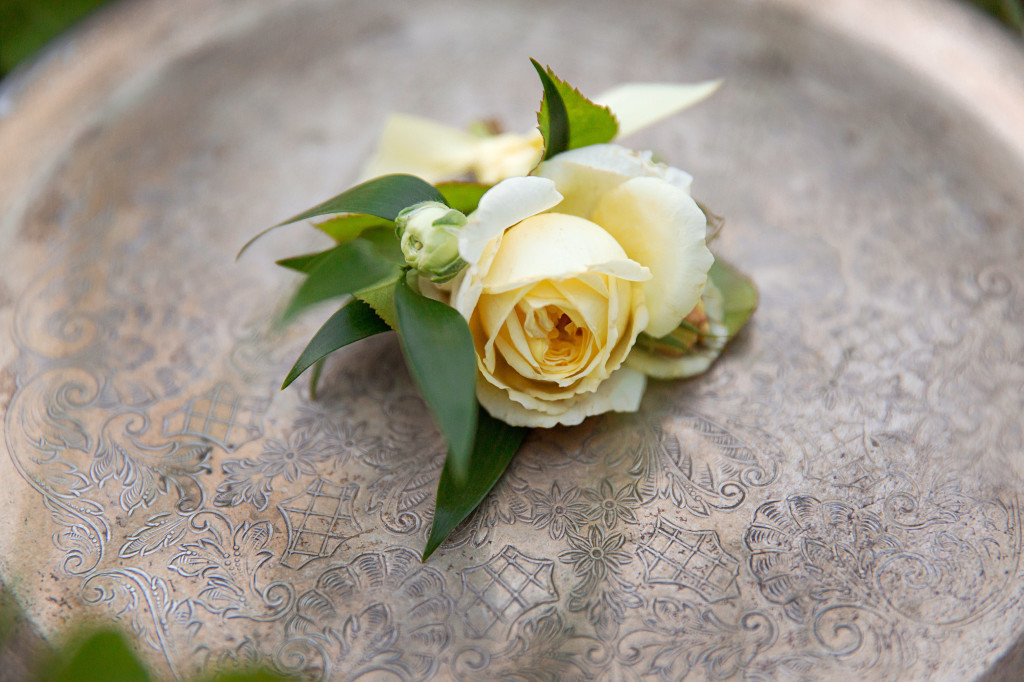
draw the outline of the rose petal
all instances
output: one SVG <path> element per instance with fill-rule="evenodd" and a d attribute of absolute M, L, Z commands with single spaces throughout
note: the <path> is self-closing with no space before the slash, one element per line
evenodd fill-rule
<path fill-rule="evenodd" d="M 693 84 L 635 83 L 620 85 L 599 95 L 593 102 L 609 107 L 619 123 L 616 140 L 627 136 L 702 101 L 716 91 L 721 86 L 722 80 L 717 80 Z"/>
<path fill-rule="evenodd" d="M 478 380 L 478 395 L 481 405 L 493 416 L 511 425 L 548 428 L 560 425 L 577 425 L 587 417 L 610 411 L 633 412 L 638 410 L 646 384 L 646 376 L 623 366 L 613 373 L 594 392 L 581 395 L 573 399 L 562 401 L 549 407 L 558 413 L 549 413 L 529 409 L 509 398 L 507 393 L 483 380 Z"/>
<path fill-rule="evenodd" d="M 603 144 L 584 147 L 559 154 L 538 166 L 535 175 L 552 179 L 565 199 L 555 207 L 557 211 L 590 219 L 595 205 L 602 196 L 631 178 L 640 177 L 655 177 L 660 178 L 688 193 L 693 177 L 677 168 L 651 162 L 651 152 L 637 152 L 617 145 Z"/>
<path fill-rule="evenodd" d="M 505 233 L 500 249 L 483 279 L 485 290 L 496 292 L 535 282 L 567 278 L 587 272 L 614 272 L 617 277 L 641 282 L 650 276 L 642 266 L 630 262 L 622 248 L 607 232 L 591 222 L 577 217 L 550 213 L 534 216 L 521 222 Z"/>
<path fill-rule="evenodd" d="M 482 196 L 477 209 L 469 217 L 468 221 L 459 234 L 459 254 L 466 262 L 472 264 L 478 263 L 486 245 L 493 239 L 501 235 L 506 229 L 527 218 L 550 208 L 562 200 L 562 196 L 549 179 L 528 176 L 511 178 L 498 183 Z"/>
<path fill-rule="evenodd" d="M 676 329 L 687 314 L 696 306 L 714 258 L 705 245 L 706 218 L 689 195 L 664 181 L 654 178 L 634 178 L 624 183 L 604 196 L 595 208 L 593 218 L 621 244 L 630 258 L 649 268 L 653 277 L 642 285 L 651 322 L 645 331 L 651 336 L 660 337 Z"/>

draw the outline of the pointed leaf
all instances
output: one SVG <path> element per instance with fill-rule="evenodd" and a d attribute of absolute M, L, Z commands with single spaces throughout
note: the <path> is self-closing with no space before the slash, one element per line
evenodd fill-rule
<path fill-rule="evenodd" d="M 367 287 L 390 275 L 396 266 L 381 255 L 376 247 L 370 242 L 360 238 L 333 248 L 326 252 L 310 271 L 307 277 L 294 296 L 282 316 L 282 321 L 287 322 L 299 311 L 316 303 Z"/>
<path fill-rule="evenodd" d="M 546 70 L 535 60 L 530 58 L 542 82 L 544 93 L 538 116 L 539 128 L 545 142 L 545 149 L 544 160 L 569 149 L 569 122 L 565 104 L 557 87 Z"/>
<path fill-rule="evenodd" d="M 758 292 L 752 280 L 721 259 L 716 259 L 708 274 L 709 278 L 722 294 L 724 303 L 724 318 L 723 323 L 726 327 L 730 338 L 736 335 L 750 318 L 758 306 L 759 300 Z"/>
<path fill-rule="evenodd" d="M 436 185 L 450 207 L 468 215 L 477 209 L 480 199 L 486 191 L 490 189 L 489 185 L 479 183 L 461 182 L 447 182 Z"/>
<path fill-rule="evenodd" d="M 305 274 L 309 274 L 330 250 L 300 255 L 283 259 L 276 261 L 277 265 Z"/>
<path fill-rule="evenodd" d="M 317 363 L 334 351 L 354 342 L 390 330 L 387 324 L 381 320 L 369 305 L 359 300 L 353 300 L 331 316 L 314 336 L 302 352 L 289 373 L 282 386 L 282 390 L 286 388 L 308 368 Z"/>
<path fill-rule="evenodd" d="M 556 76 L 549 67 L 540 75 L 546 92 L 538 117 L 541 124 L 541 132 L 549 143 L 546 150 L 545 159 L 563 151 L 596 144 L 607 143 L 614 139 L 618 131 L 618 126 L 615 116 L 608 107 L 594 103 L 570 85 Z M 554 97 L 549 95 L 549 84 L 557 93 L 565 112 L 565 124 L 567 135 L 564 149 L 555 150 L 554 138 L 549 138 L 545 131 L 545 119 L 547 119 L 549 131 L 553 128 L 553 122 L 558 114 Z M 539 65 L 534 62 L 540 74 Z"/>
<path fill-rule="evenodd" d="M 472 450 L 477 419 L 476 384 L 476 360 L 472 337 L 466 320 L 450 306 L 426 297 L 411 288 L 403 276 L 395 287 L 394 301 L 402 349 L 409 369 L 438 426 L 448 442 L 453 472 L 457 479 L 464 480 L 468 471 L 467 464 Z"/>
<path fill-rule="evenodd" d="M 274 229 L 298 221 L 323 215 L 343 213 L 365 214 L 393 221 L 401 210 L 411 205 L 425 201 L 444 201 L 443 197 L 433 186 L 421 179 L 411 175 L 395 174 L 375 178 L 354 187 L 308 210 L 296 215 L 261 232 L 247 242 L 239 252 L 238 258 L 258 239 Z"/>
<path fill-rule="evenodd" d="M 496 483 L 521 445 L 529 429 L 511 426 L 491 416 L 480 408 L 474 448 L 468 464 L 471 475 L 462 482 L 455 476 L 451 455 L 446 460 L 438 485 L 436 505 L 431 529 L 423 555 L 424 562 L 449 535 L 457 525 L 472 513 Z"/>

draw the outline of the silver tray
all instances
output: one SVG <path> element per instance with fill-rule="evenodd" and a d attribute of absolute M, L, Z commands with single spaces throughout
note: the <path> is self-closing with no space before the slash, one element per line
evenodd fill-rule
<path fill-rule="evenodd" d="M 823 679 L 963 680 L 989 673 L 1024 632 L 1020 496 L 1024 488 L 1024 194 L 1024 50 L 983 18 L 942 0 L 594 2 L 373 2 L 138 0 L 105 11 L 0 90 L 0 414 L 0 577 L 43 638 L 54 639 L 83 617 L 113 618 L 133 633 L 140 653 L 167 679 L 257 662 L 328 679 Z M 580 427 L 535 433 L 481 509 L 425 564 L 419 563 L 444 450 L 390 340 L 353 347 L 328 362 L 319 401 L 276 387 L 305 340 L 331 311 L 318 311 L 287 332 L 271 334 L 269 322 L 292 282 L 271 260 L 316 244 L 302 227 L 269 239 L 236 265 L 233 254 L 253 232 L 341 190 L 354 180 L 388 112 L 405 111 L 456 124 L 501 113 L 510 129 L 529 129 L 540 88 L 526 57 L 535 56 L 588 93 L 634 80 L 690 81 L 723 76 L 727 83 L 711 101 L 632 140 L 694 174 L 696 194 L 729 220 L 717 251 L 755 277 L 764 298 L 752 325 L 710 373 L 696 380 L 652 386 L 637 415 L 592 419 Z"/>

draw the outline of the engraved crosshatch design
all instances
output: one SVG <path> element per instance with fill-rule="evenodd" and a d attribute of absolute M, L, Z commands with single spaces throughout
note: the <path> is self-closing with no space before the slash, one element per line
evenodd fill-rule
<path fill-rule="evenodd" d="M 739 595 L 736 579 L 739 569 L 739 561 L 722 549 L 716 532 L 708 530 L 693 532 L 678 527 L 663 518 L 659 518 L 651 534 L 651 538 L 641 545 L 637 551 L 644 565 L 644 582 L 665 584 L 694 590 L 710 603 Z"/>
<path fill-rule="evenodd" d="M 507 545 L 502 552 L 486 563 L 463 570 L 460 574 L 464 592 L 459 604 L 460 609 L 467 615 L 466 622 L 473 636 L 481 637 L 496 633 L 491 630 L 497 625 L 509 626 L 527 611 L 539 605 L 555 601 L 557 597 L 552 580 L 554 562 L 550 560 L 534 559 Z"/>
<path fill-rule="evenodd" d="M 976 120 L 886 57 L 794 17 L 824 3 L 765 0 L 755 13 L 739 1 L 654 0 L 642 51 L 630 3 L 610 0 L 577 17 L 580 34 L 602 37 L 563 48 L 533 27 L 563 21 L 557 3 L 532 3 L 528 13 L 461 0 L 423 0 L 398 13 L 371 1 L 192 0 L 188 27 L 156 0 L 132 2 L 132 36 L 160 35 L 116 86 L 90 81 L 98 108 L 68 107 L 66 148 L 31 171 L 32 187 L 0 221 L 0 511 L 0 577 L 46 636 L 60 636 L 79 612 L 117 620 L 160 679 L 203 679 L 216 670 L 257 663 L 314 680 L 749 680 L 858 679 L 903 681 L 978 679 L 1024 632 L 1024 568 L 1019 497 L 1023 490 L 1024 262 L 1024 161 L 978 130 Z M 638 413 L 587 418 L 581 425 L 533 433 L 481 507 L 427 563 L 420 562 L 446 446 L 405 367 L 394 333 L 351 345 L 328 358 L 315 401 L 305 377 L 283 393 L 279 383 L 317 326 L 312 312 L 284 331 L 272 323 L 295 278 L 274 266 L 272 241 L 229 263 L 254 229 L 309 203 L 312 177 L 333 184 L 355 176 L 370 142 L 366 121 L 387 115 L 377 80 L 383 63 L 437 65 L 456 43 L 482 74 L 508 69 L 504 45 L 523 44 L 586 76 L 597 93 L 626 72 L 584 68 L 629 53 L 634 73 L 667 78 L 665 55 L 677 54 L 681 26 L 688 27 L 686 72 L 727 79 L 717 97 L 652 131 L 651 147 L 694 174 L 694 194 L 730 222 L 714 249 L 755 279 L 764 295 L 754 320 L 706 375 L 683 382 L 650 381 Z M 446 119 L 502 113 L 476 84 L 443 105 Z M 386 80 L 408 103 L 436 102 L 435 84 L 407 69 Z M 528 78 L 483 84 L 520 103 L 537 95 Z M 338 65 L 386 44 L 382 60 L 357 78 Z M 40 111 L 13 89 L 9 126 Z M 0 153 L 0 173 L 6 181 L 12 157 Z M 746 159 L 738 192 L 735 159 Z M 316 246 L 296 235 L 295 252 Z M 892 3 L 861 0 L 873 12 Z"/>
<path fill-rule="evenodd" d="M 313 559 L 331 555 L 340 545 L 360 532 L 361 528 L 354 515 L 353 505 L 358 489 L 357 483 L 338 485 L 317 477 L 303 493 L 278 506 L 286 525 L 288 536 L 287 547 L 281 559 L 281 564 L 290 568 L 300 568 Z"/>
<path fill-rule="evenodd" d="M 230 453 L 243 444 L 259 437 L 262 433 L 256 416 L 265 410 L 265 404 L 241 397 L 229 384 L 219 384 L 207 392 L 190 400 L 178 410 L 168 415 L 164 420 L 163 431 L 164 435 L 178 435 L 185 434 L 203 437 L 213 441 Z"/>

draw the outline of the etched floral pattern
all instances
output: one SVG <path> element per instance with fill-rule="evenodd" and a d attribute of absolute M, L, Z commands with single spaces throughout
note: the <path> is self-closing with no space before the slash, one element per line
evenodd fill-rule
<path fill-rule="evenodd" d="M 638 521 L 634 510 L 640 506 L 640 501 L 634 484 L 627 484 L 615 489 L 609 479 L 603 479 L 597 489 L 585 489 L 582 494 L 592 505 L 588 510 L 588 520 L 593 521 L 601 521 L 608 530 L 614 530 L 619 522 L 636 525 Z"/>
<path fill-rule="evenodd" d="M 574 486 L 563 493 L 559 484 L 555 481 L 547 492 L 531 488 L 527 494 L 533 505 L 533 523 L 537 529 L 547 529 L 551 539 L 561 539 L 568 533 L 576 533 L 586 520 L 587 504 L 578 500 L 582 492 Z"/>

